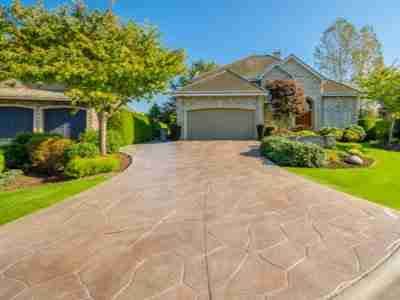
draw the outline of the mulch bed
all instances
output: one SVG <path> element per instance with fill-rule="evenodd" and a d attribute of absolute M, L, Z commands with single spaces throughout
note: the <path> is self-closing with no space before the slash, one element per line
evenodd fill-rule
<path fill-rule="evenodd" d="M 17 176 L 9 185 L 0 188 L 0 190 L 5 191 L 12 191 L 24 188 L 34 187 L 43 185 L 51 183 L 63 182 L 71 180 L 71 179 L 64 176 L 63 175 L 59 176 L 51 176 L 42 174 L 32 173 L 27 173 Z M 129 167 L 132 162 L 132 160 L 130 156 L 124 153 L 117 153 L 118 156 L 121 162 L 120 168 L 117 173 L 123 172 Z"/>
<path fill-rule="evenodd" d="M 123 172 L 125 170 L 131 165 L 132 161 L 131 157 L 129 155 L 120 152 L 118 155 L 121 161 L 121 164 L 119 172 Z"/>

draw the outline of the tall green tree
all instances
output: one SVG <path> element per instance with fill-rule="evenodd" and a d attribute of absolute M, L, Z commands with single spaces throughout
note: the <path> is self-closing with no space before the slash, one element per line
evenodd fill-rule
<path fill-rule="evenodd" d="M 71 98 L 73 105 L 94 108 L 97 112 L 100 124 L 100 146 L 102 155 L 106 153 L 106 139 L 107 121 L 109 117 L 129 102 L 134 100 L 149 99 L 167 89 L 171 79 L 184 72 L 184 52 L 171 50 L 161 45 L 158 31 L 152 26 L 141 26 L 131 21 L 123 22 L 110 11 L 89 10 L 82 2 L 60 7 L 54 10 L 48 10 L 41 3 L 31 6 L 24 6 L 17 0 L 8 7 L 1 7 L 0 26 L 0 79 L 14 78 L 27 82 L 59 83 L 65 85 L 65 94 Z"/>
<path fill-rule="evenodd" d="M 212 71 L 218 68 L 218 66 L 215 62 L 211 61 L 206 61 L 201 59 L 193 62 L 190 67 L 188 67 L 185 73 L 180 76 L 175 80 L 171 84 L 171 89 L 175 90 L 186 85 L 195 79 L 195 77 L 199 76 L 204 73 Z M 176 101 L 175 97 L 170 97 L 167 101 L 162 104 L 161 109 L 161 121 L 168 124 L 176 124 Z"/>
<path fill-rule="evenodd" d="M 151 120 L 155 121 L 159 121 L 161 116 L 161 111 L 160 106 L 156 103 L 154 103 L 150 108 L 148 114 Z"/>
<path fill-rule="evenodd" d="M 359 84 L 362 89 L 364 98 L 373 101 L 378 101 L 382 103 L 386 112 L 386 119 L 390 122 L 388 144 L 391 145 L 393 138 L 393 131 L 396 119 L 400 117 L 400 68 L 393 66 L 388 67 L 381 67 L 377 68 L 368 74 L 368 76 L 364 77 L 359 80 Z"/>
<path fill-rule="evenodd" d="M 355 83 L 359 77 L 365 76 L 371 71 L 383 63 L 382 47 L 376 34 L 371 26 L 364 26 L 359 30 L 351 23 L 343 18 L 339 18 L 323 32 L 321 39 L 314 52 L 314 58 L 315 64 L 323 74 L 340 82 L 351 82 Z"/>

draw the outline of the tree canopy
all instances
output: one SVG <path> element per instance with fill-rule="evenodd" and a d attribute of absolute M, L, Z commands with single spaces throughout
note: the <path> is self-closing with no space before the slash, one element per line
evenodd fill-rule
<path fill-rule="evenodd" d="M 17 79 L 27 82 L 60 83 L 65 87 L 65 94 L 71 98 L 72 104 L 94 108 L 100 117 L 102 153 L 105 153 L 105 134 L 107 118 L 120 108 L 133 100 L 149 99 L 167 89 L 171 80 L 184 71 L 184 51 L 167 49 L 161 45 L 158 30 L 149 25 L 139 25 L 131 21 L 123 22 L 110 11 L 90 10 L 81 2 L 48 11 L 41 3 L 31 6 L 24 6 L 17 0 L 8 7 L 1 7 L 0 22 L 0 79 Z"/>
<path fill-rule="evenodd" d="M 355 82 L 357 78 L 365 76 L 376 67 L 383 64 L 382 46 L 372 26 L 364 26 L 359 30 L 351 23 L 343 18 L 339 18 L 323 32 L 320 42 L 315 49 L 314 56 L 315 63 L 321 72 L 331 78 L 341 82 Z"/>
<path fill-rule="evenodd" d="M 304 113 L 306 100 L 303 87 L 293 80 L 274 80 L 266 82 L 265 88 L 270 92 L 271 96 L 271 101 L 272 111 L 276 119 L 284 121 L 286 126 L 291 124 L 287 124 L 288 121 L 291 121 L 292 117 L 298 116 Z"/>
<path fill-rule="evenodd" d="M 364 78 L 360 79 L 359 84 L 362 89 L 364 98 L 373 101 L 378 101 L 382 103 L 387 114 L 388 119 L 391 121 L 391 126 L 389 134 L 389 144 L 391 143 L 394 124 L 395 120 L 400 117 L 400 69 L 394 65 L 389 67 L 383 67 L 377 68 L 371 72 Z"/>

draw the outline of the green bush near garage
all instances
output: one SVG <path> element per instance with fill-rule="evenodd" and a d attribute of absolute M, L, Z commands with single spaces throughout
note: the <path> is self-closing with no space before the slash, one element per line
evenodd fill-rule
<path fill-rule="evenodd" d="M 167 131 L 167 133 L 169 133 L 169 129 L 168 125 L 162 122 L 152 122 L 152 137 L 155 138 L 160 138 L 161 136 L 161 130 L 163 129 Z"/>
<path fill-rule="evenodd" d="M 103 173 L 107 173 L 111 172 L 116 171 L 120 168 L 120 160 L 117 156 L 113 155 L 109 155 L 105 156 L 100 156 L 93 158 L 83 158 L 77 157 L 68 162 L 65 169 L 64 174 L 69 177 L 74 178 L 81 178 L 95 175 Z"/>

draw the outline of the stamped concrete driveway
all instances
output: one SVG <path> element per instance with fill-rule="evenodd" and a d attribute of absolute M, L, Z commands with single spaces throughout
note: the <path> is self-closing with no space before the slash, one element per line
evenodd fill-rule
<path fill-rule="evenodd" d="M 396 214 L 297 177 L 277 167 L 267 166 L 257 155 L 256 144 L 252 142 L 181 142 L 175 143 L 142 145 L 138 148 L 134 156 L 134 163 L 127 171 L 108 182 L 75 198 L 0 228 L 0 299 L 46 299 L 79 300 L 96 299 L 134 300 L 149 299 L 209 300 L 216 299 L 252 300 L 269 299 L 311 300 L 334 295 L 370 271 L 395 251 L 400 235 L 400 223 Z"/>

